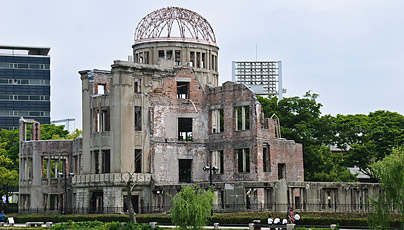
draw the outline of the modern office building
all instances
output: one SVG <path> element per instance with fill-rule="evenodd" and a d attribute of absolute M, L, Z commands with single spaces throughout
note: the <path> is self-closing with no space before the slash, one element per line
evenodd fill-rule
<path fill-rule="evenodd" d="M 31 118 L 41 123 L 50 123 L 50 56 L 48 55 L 50 48 L 40 47 L 4 46 L 0 46 L 0 129 L 17 129 L 19 125 L 19 121 L 20 117 Z"/>
<path fill-rule="evenodd" d="M 282 77 L 282 72 L 281 61 L 232 61 L 232 81 L 239 83 L 243 83 L 246 85 L 258 95 L 276 95 L 279 99 L 283 99 Z"/>

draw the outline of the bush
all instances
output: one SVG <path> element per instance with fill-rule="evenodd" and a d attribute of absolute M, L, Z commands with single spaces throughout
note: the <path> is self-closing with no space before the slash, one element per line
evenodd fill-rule
<path fill-rule="evenodd" d="M 127 223 L 113 222 L 105 223 L 98 221 L 91 221 L 75 222 L 69 221 L 71 222 L 65 223 L 57 224 L 51 227 L 53 228 L 50 229 L 59 230 L 65 230 L 69 229 L 76 230 L 88 230 L 92 229 L 97 230 L 150 230 L 151 228 L 149 225 L 145 224 Z M 159 230 L 158 226 L 156 229 Z"/>

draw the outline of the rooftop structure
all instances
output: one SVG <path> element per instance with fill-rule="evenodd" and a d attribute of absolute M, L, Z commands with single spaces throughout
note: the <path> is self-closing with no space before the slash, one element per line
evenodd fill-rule
<path fill-rule="evenodd" d="M 250 88 L 258 95 L 273 95 L 278 96 L 279 100 L 283 98 L 282 77 L 282 72 L 281 61 L 232 61 L 232 81 L 245 84 Z"/>

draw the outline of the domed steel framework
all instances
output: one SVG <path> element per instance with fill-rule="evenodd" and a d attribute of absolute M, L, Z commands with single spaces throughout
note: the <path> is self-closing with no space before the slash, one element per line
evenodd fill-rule
<path fill-rule="evenodd" d="M 174 23 L 178 24 L 179 37 L 186 40 L 190 36 L 191 40 L 203 41 L 216 44 L 216 39 L 212 28 L 206 19 L 197 13 L 184 8 L 174 7 L 167 7 L 152 12 L 143 18 L 138 25 L 135 32 L 135 43 L 158 38 L 164 38 L 168 39 L 173 38 L 172 35 Z M 167 34 L 164 34 L 163 31 L 167 31 Z"/>

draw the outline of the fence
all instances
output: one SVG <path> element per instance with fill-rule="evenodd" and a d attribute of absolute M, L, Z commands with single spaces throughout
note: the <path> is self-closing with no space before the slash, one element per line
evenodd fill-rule
<path fill-rule="evenodd" d="M 306 211 L 315 212 L 332 212 L 355 213 L 367 213 L 375 209 L 371 205 L 365 204 L 335 204 L 331 205 L 315 204 L 305 204 L 297 206 L 286 204 L 273 204 L 257 204 L 239 205 L 235 204 L 217 205 L 212 206 L 215 213 L 249 212 L 284 212 L 288 207 L 292 207 L 296 211 L 302 212 Z M 68 214 L 123 214 L 128 212 L 125 207 L 76 207 L 75 208 L 66 210 L 62 209 L 53 210 L 39 209 L 18 209 L 19 213 L 27 213 L 31 214 L 42 213 L 54 214 L 58 213 L 62 214 L 65 212 Z M 141 214 L 164 213 L 169 213 L 171 206 L 145 206 L 135 207 L 135 212 Z M 397 207 L 390 206 L 392 213 L 399 213 Z"/>

